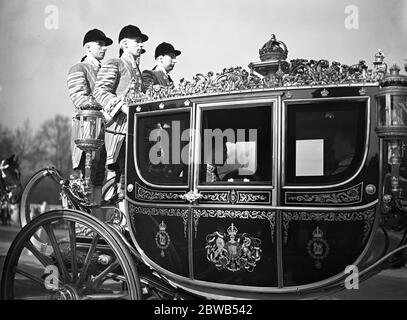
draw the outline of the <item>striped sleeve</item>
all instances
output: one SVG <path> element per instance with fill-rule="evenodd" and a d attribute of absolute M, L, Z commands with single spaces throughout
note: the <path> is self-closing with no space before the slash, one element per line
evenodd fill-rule
<path fill-rule="evenodd" d="M 90 90 L 88 82 L 86 76 L 84 68 L 80 67 L 79 65 L 75 65 L 69 70 L 67 80 L 69 95 L 76 109 L 78 109 L 81 105 L 87 101 L 90 94 Z"/>
<path fill-rule="evenodd" d="M 116 59 L 112 59 L 102 66 L 98 73 L 97 78 L 95 85 L 94 94 L 96 100 L 104 109 L 107 120 L 114 117 L 120 110 L 125 103 L 119 98 L 117 96 L 115 91 L 117 86 L 116 82 L 119 76 L 119 64 Z"/>

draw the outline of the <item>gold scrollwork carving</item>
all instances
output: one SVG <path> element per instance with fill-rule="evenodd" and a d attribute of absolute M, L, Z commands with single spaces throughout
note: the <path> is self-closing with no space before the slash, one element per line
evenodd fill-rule
<path fill-rule="evenodd" d="M 189 209 L 177 208 L 159 208 L 151 207 L 137 206 L 130 203 L 129 206 L 129 213 L 133 224 L 135 224 L 134 217 L 135 219 L 135 215 L 140 214 L 154 216 L 159 216 L 180 217 L 183 219 L 184 231 L 184 237 L 187 238 L 187 229 Z"/>
<path fill-rule="evenodd" d="M 270 199 L 270 193 L 269 192 L 265 193 L 239 192 L 238 190 L 238 203 L 250 203 L 254 202 L 269 203 Z"/>
<path fill-rule="evenodd" d="M 317 205 L 333 204 L 340 205 L 356 204 L 362 201 L 362 193 L 363 183 L 359 183 L 359 184 L 353 187 L 343 190 L 332 192 L 317 193 L 311 192 L 308 193 L 292 192 L 286 194 L 286 204 L 292 204 L 311 203 Z"/>
<path fill-rule="evenodd" d="M 270 204 L 270 192 L 247 192 L 239 191 L 231 190 L 233 191 L 217 192 L 203 192 L 202 195 L 203 195 L 201 199 L 208 202 L 224 203 L 237 204 L 256 203 L 263 204 Z"/>
<path fill-rule="evenodd" d="M 206 218 L 227 218 L 252 219 L 261 219 L 268 220 L 270 225 L 270 230 L 271 240 L 274 244 L 274 240 L 276 221 L 276 216 L 274 212 L 262 210 L 243 210 L 205 209 L 193 209 L 194 230 L 195 238 L 197 237 L 198 224 L 199 218 L 203 217 Z"/>
<path fill-rule="evenodd" d="M 295 221 L 319 221 L 334 222 L 357 221 L 362 221 L 366 224 L 364 224 L 362 243 L 366 241 L 370 233 L 371 228 L 373 224 L 375 215 L 375 208 L 370 208 L 363 211 L 335 212 L 304 212 L 306 211 L 298 212 L 282 212 L 283 222 L 283 240 L 286 244 L 288 240 L 288 231 L 290 222 Z"/>
<path fill-rule="evenodd" d="M 183 79 L 176 85 L 169 87 L 161 87 L 158 91 L 152 88 L 148 89 L 146 93 L 141 93 L 131 96 L 128 102 L 135 104 L 172 98 L 189 97 L 229 92 L 234 92 L 257 89 L 264 89 L 292 86 L 298 86 L 337 85 L 376 82 L 382 79 L 383 75 L 379 70 L 370 70 L 364 60 L 358 63 L 350 66 L 333 61 L 332 63 L 324 59 L 318 60 L 294 59 L 289 62 L 284 62 L 284 68 L 280 68 L 274 77 L 266 77 L 262 78 L 254 73 L 252 73 L 239 66 L 229 68 L 225 68 L 219 73 L 208 72 L 206 75 L 202 74 L 196 74 L 191 81 Z"/>
<path fill-rule="evenodd" d="M 213 202 L 222 203 L 228 203 L 229 201 L 229 192 L 203 192 L 202 195 L 203 195 L 201 199 L 202 200 Z"/>
<path fill-rule="evenodd" d="M 147 201 L 164 201 L 179 200 L 181 195 L 184 193 L 180 192 L 167 192 L 151 190 L 141 186 L 138 184 L 136 184 L 136 192 L 135 194 L 137 199 Z"/>

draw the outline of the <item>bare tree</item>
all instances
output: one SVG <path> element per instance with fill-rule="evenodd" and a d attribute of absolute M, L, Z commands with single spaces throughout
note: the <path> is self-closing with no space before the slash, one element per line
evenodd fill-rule
<path fill-rule="evenodd" d="M 53 165 L 65 175 L 69 175 L 71 168 L 71 152 L 70 148 L 71 130 L 71 119 L 68 117 L 60 115 L 56 115 L 53 119 L 48 120 L 43 123 L 35 137 L 36 142 L 34 146 L 34 154 L 36 155 L 36 159 L 37 164 L 43 167 L 49 165 Z"/>
<path fill-rule="evenodd" d="M 12 132 L 10 129 L 3 127 L 0 123 L 0 160 L 7 158 L 14 153 L 14 137 Z"/>
<path fill-rule="evenodd" d="M 13 136 L 13 150 L 16 155 L 18 155 L 20 162 L 20 166 L 24 180 L 28 179 L 36 169 L 36 163 L 33 159 L 35 152 L 35 142 L 32 128 L 31 128 L 29 119 L 27 118 L 22 126 L 16 129 Z"/>
<path fill-rule="evenodd" d="M 46 120 L 34 135 L 28 118 L 24 123 L 22 127 L 17 128 L 14 132 L 0 124 L 0 160 L 8 157 L 13 154 L 18 154 L 24 182 L 36 171 L 52 164 L 65 175 L 69 175 L 71 171 L 71 148 L 70 144 L 71 130 L 71 118 L 60 115 L 56 115 L 53 119 Z"/>
<path fill-rule="evenodd" d="M 32 154 L 33 146 L 33 133 L 32 128 L 31 128 L 29 119 L 27 118 L 24 122 L 23 126 L 19 128 L 17 128 L 14 134 L 14 149 L 16 153 L 21 157 L 19 158 L 26 158 L 31 152 Z"/>

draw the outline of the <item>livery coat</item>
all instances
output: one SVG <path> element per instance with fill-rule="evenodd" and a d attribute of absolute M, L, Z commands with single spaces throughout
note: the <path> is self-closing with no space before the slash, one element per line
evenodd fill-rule
<path fill-rule="evenodd" d="M 169 75 L 164 73 L 164 71 L 160 70 L 156 70 L 152 69 L 154 70 L 144 70 L 142 74 L 143 83 L 146 87 L 150 87 L 154 85 L 159 85 L 167 87 L 172 85 L 174 83 Z"/>
<path fill-rule="evenodd" d="M 140 71 L 132 56 L 125 53 L 119 58 L 110 59 L 107 63 L 102 66 L 98 74 L 95 86 L 94 95 L 97 102 L 102 105 L 107 122 L 106 127 L 107 130 L 119 133 L 117 134 L 105 132 L 105 144 L 107 155 L 106 165 L 115 163 L 119 154 L 120 149 L 124 141 L 127 128 L 127 116 L 120 110 L 122 106 L 126 105 L 125 99 L 133 79 L 135 80 L 138 90 L 141 91 L 142 80 Z"/>
<path fill-rule="evenodd" d="M 87 58 L 85 61 L 78 63 L 71 67 L 68 73 L 67 80 L 69 95 L 75 108 L 75 111 L 78 111 L 80 106 L 88 101 L 88 97 L 93 93 L 98 71 L 100 66 L 90 62 Z M 73 170 L 78 168 L 83 151 L 78 148 L 74 142 L 74 139 L 77 135 L 79 128 L 79 122 L 73 118 L 72 121 L 71 147 L 72 153 L 72 160 Z"/>

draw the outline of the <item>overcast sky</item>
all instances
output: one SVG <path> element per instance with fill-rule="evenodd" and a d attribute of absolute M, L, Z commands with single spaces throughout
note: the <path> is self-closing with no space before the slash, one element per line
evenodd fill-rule
<path fill-rule="evenodd" d="M 259 60 L 258 51 L 273 33 L 288 46 L 288 60 L 297 58 L 333 60 L 353 65 L 363 58 L 371 68 L 375 51 L 381 48 L 389 65 L 396 63 L 401 67 L 407 55 L 407 0 L 319 0 L 305 1 L 283 0 L 100 0 L 0 0 L 0 123 L 12 129 L 21 126 L 26 118 L 30 119 L 31 126 L 36 129 L 42 122 L 58 113 L 71 116 L 73 109 L 66 89 L 66 75 L 70 67 L 83 57 L 82 39 L 88 29 L 99 28 L 115 41 L 109 48 L 105 59 L 118 56 L 117 40 L 120 29 L 127 24 L 135 24 L 151 38 L 145 43 L 146 53 L 142 56 L 141 69 L 151 69 L 154 65 L 154 51 L 156 46 L 163 41 L 169 42 L 182 52 L 172 76 L 177 83 L 180 78 L 191 79 L 195 73 L 218 72 L 225 67 L 240 66 L 247 68 L 248 63 Z"/>

